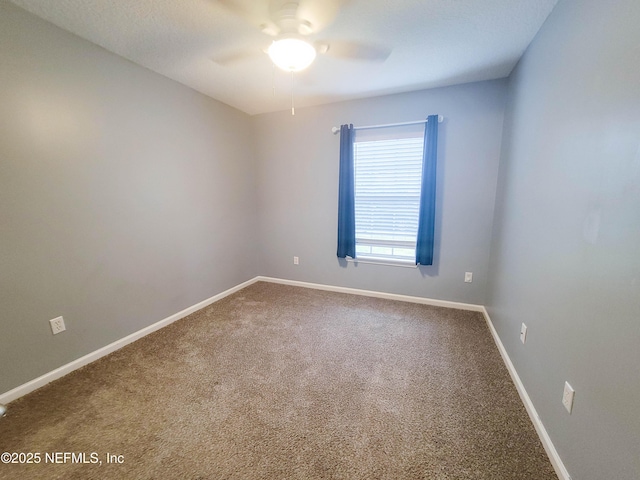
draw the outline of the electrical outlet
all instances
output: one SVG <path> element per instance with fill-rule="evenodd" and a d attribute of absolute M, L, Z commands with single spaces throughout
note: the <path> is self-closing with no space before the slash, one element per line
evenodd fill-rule
<path fill-rule="evenodd" d="M 471 272 L 465 272 L 464 282 L 467 283 L 471 283 L 473 278 L 473 273 Z"/>
<path fill-rule="evenodd" d="M 527 327 L 523 322 L 522 324 L 520 334 L 520 339 L 523 344 L 525 344 L 526 340 L 527 331 Z"/>
<path fill-rule="evenodd" d="M 568 382 L 565 382 L 563 395 L 562 402 L 566 410 L 571 414 L 574 400 L 575 391 Z"/>
<path fill-rule="evenodd" d="M 294 255 L 293 260 L 294 265 L 299 265 L 299 257 Z"/>
<path fill-rule="evenodd" d="M 55 335 L 62 332 L 66 330 L 63 317 L 61 316 L 50 320 L 50 324 L 52 332 Z"/>

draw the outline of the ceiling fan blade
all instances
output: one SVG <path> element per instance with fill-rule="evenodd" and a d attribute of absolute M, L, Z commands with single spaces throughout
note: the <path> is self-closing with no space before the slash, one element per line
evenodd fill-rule
<path fill-rule="evenodd" d="M 260 2 L 243 0 L 214 0 L 214 2 L 230 12 L 243 19 L 247 22 L 258 28 L 264 33 L 271 36 L 275 36 L 280 33 L 280 29 L 270 18 L 268 2 Z"/>
<path fill-rule="evenodd" d="M 300 31 L 299 33 L 304 34 L 317 33 L 324 29 L 334 21 L 339 12 L 350 0 L 299 0 L 299 4 L 297 12 L 297 18 L 302 22 L 308 22 L 309 26 L 309 31 Z"/>
<path fill-rule="evenodd" d="M 328 56 L 344 59 L 368 61 L 371 62 L 383 62 L 388 58 L 391 53 L 391 49 L 375 45 L 366 44 L 362 44 L 355 42 L 337 41 L 316 42 L 316 47 L 319 53 L 323 53 Z"/>

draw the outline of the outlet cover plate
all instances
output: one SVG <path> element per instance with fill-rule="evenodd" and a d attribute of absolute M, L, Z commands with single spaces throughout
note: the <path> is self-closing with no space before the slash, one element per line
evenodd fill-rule
<path fill-rule="evenodd" d="M 61 316 L 50 320 L 50 324 L 52 332 L 55 335 L 62 332 L 66 330 L 63 317 Z"/>
<path fill-rule="evenodd" d="M 562 402 L 566 409 L 571 415 L 574 399 L 575 391 L 568 382 L 565 382 L 563 395 Z"/>

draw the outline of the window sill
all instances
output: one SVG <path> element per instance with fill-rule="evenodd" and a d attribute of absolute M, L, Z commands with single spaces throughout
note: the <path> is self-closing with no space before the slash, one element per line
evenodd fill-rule
<path fill-rule="evenodd" d="M 408 268 L 418 268 L 414 261 L 408 260 L 392 259 L 367 256 L 361 255 L 355 258 L 347 258 L 347 261 L 357 265 L 359 263 L 368 264 L 390 266 Z"/>

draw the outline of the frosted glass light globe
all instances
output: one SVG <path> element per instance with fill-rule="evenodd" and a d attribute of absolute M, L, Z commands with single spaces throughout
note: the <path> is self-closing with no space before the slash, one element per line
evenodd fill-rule
<path fill-rule="evenodd" d="M 297 38 L 284 38 L 273 42 L 268 50 L 268 54 L 274 64 L 283 70 L 291 72 L 295 72 L 305 69 L 312 63 L 316 56 L 316 49 L 310 44 Z"/>

